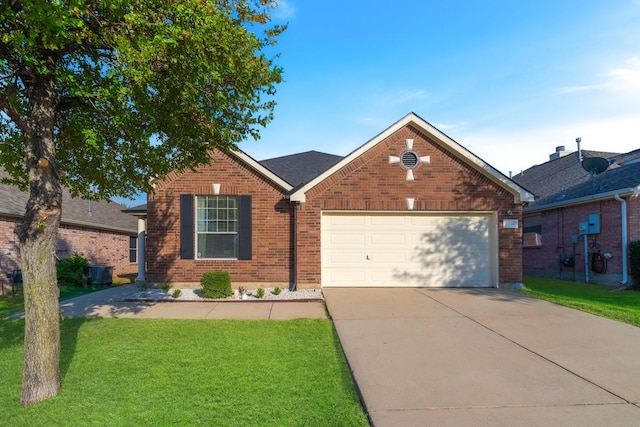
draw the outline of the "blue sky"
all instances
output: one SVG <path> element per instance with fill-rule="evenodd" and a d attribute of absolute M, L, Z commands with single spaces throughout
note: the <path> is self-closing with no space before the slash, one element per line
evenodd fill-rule
<path fill-rule="evenodd" d="M 386 1 L 280 0 L 273 14 L 275 23 L 289 23 L 275 48 L 282 55 L 275 61 L 284 68 L 284 81 L 278 88 L 274 121 L 261 132 L 261 140 L 243 142 L 239 147 L 258 160 L 311 150 L 346 155 L 412 111 L 416 113 L 506 175 L 546 161 L 559 145 L 575 151 L 575 137 L 581 137 L 583 149 L 624 152 L 640 148 L 640 0 L 625 0 L 449 1 L 413 0 Z"/>

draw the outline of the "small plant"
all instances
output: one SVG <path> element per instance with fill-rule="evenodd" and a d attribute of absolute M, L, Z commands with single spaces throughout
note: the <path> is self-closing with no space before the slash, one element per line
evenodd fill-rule
<path fill-rule="evenodd" d="M 148 291 L 148 285 L 145 283 L 138 285 L 138 290 L 143 293 Z"/>
<path fill-rule="evenodd" d="M 281 288 L 277 287 L 276 287 L 273 292 L 273 294 L 277 296 L 278 294 L 279 296 L 282 290 Z"/>
<path fill-rule="evenodd" d="M 74 286 L 82 286 L 86 287 L 87 283 L 87 279 L 84 275 L 85 270 L 90 266 L 89 261 L 85 258 L 77 254 L 68 258 L 60 259 L 57 263 L 57 278 L 60 284 Z"/>
<path fill-rule="evenodd" d="M 263 298 L 265 294 L 265 290 L 262 288 L 258 288 L 256 292 L 256 294 L 257 298 L 261 299 Z"/>
<path fill-rule="evenodd" d="M 238 289 L 239 294 L 242 295 L 246 293 L 247 289 L 243 286 L 239 286 Z"/>
<path fill-rule="evenodd" d="M 172 286 L 172 284 L 168 282 L 164 282 L 162 286 L 163 291 L 166 295 L 168 293 Z"/>
<path fill-rule="evenodd" d="M 181 294 L 182 293 L 180 289 L 175 289 L 172 294 L 172 297 L 175 299 L 179 298 Z"/>
<path fill-rule="evenodd" d="M 232 291 L 230 275 L 227 271 L 214 271 L 204 273 L 201 279 L 202 293 L 202 298 L 212 298 L 210 299 L 225 298 L 232 295 Z"/>

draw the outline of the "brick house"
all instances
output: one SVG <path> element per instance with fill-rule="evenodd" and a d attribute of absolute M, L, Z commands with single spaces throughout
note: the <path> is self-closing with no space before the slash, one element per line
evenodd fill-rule
<path fill-rule="evenodd" d="M 345 157 L 311 151 L 259 162 L 240 151 L 211 153 L 211 162 L 192 171 L 174 172 L 156 184 L 147 201 L 147 279 L 152 282 L 195 283 L 205 271 L 228 270 L 235 286 L 288 286 L 292 288 L 312 288 L 336 286 L 491 287 L 520 284 L 522 280 L 521 214 L 523 203 L 533 200 L 534 196 L 416 115 L 411 113 Z"/>
<path fill-rule="evenodd" d="M 640 150 L 622 154 L 587 150 L 567 152 L 559 146 L 549 162 L 534 166 L 513 177 L 514 181 L 536 194 L 536 200 L 523 209 L 523 266 L 525 274 L 605 284 L 626 284 L 630 282 L 627 250 L 629 242 L 640 239 L 640 201 L 637 196 L 640 192 Z M 602 172 L 589 166 L 589 161 L 593 164 L 602 163 Z"/>
<path fill-rule="evenodd" d="M 114 275 L 133 273 L 137 270 L 136 247 L 137 226 L 135 217 L 122 212 L 122 206 L 112 202 L 103 201 L 99 202 L 71 197 L 68 191 L 64 189 L 61 223 L 58 234 L 56 253 L 57 258 L 65 258 L 77 253 L 86 257 L 91 263 L 112 266 Z M 0 279 L 3 285 L 7 285 L 6 274 L 20 267 L 20 254 L 18 238 L 13 230 L 22 222 L 28 197 L 27 193 L 7 184 L 0 183 Z M 0 179 L 9 176 L 4 170 L 0 168 Z"/>

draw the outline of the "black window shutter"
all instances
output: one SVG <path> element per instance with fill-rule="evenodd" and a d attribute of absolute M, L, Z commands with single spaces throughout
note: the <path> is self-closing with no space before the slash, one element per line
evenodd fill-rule
<path fill-rule="evenodd" d="M 189 194 L 180 195 L 180 259 L 194 259 L 194 240 L 195 236 L 194 221 L 194 196 Z"/>
<path fill-rule="evenodd" d="M 238 260 L 252 260 L 252 200 L 251 196 L 245 196 L 238 196 L 238 223 L 239 227 Z"/>

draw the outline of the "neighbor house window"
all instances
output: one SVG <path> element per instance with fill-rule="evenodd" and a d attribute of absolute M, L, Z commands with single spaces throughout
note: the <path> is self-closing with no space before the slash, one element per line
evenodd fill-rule
<path fill-rule="evenodd" d="M 197 258 L 202 259 L 233 258 L 238 258 L 238 198 L 234 196 L 197 196 L 196 208 L 196 214 Z"/>
<path fill-rule="evenodd" d="M 542 246 L 542 230 L 541 219 L 540 215 L 534 215 L 532 216 L 523 218 L 523 246 Z"/>
<path fill-rule="evenodd" d="M 129 259 L 131 263 L 135 263 L 137 259 L 137 237 L 131 237 L 130 235 L 130 238 Z"/>

